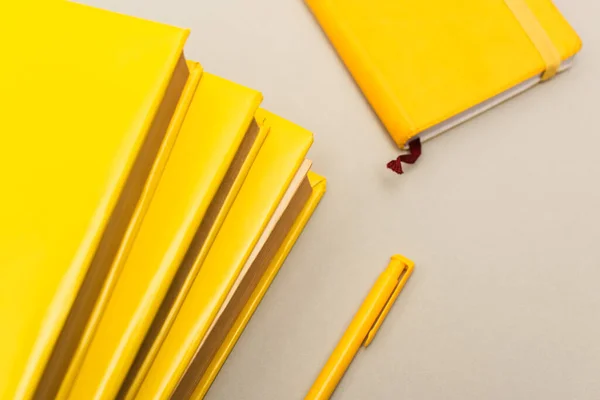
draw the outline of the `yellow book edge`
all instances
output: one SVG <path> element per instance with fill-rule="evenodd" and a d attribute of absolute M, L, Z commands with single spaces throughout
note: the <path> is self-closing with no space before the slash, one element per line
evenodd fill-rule
<path fill-rule="evenodd" d="M 309 172 L 308 177 L 313 190 L 311 196 L 286 237 L 284 243 L 277 252 L 243 310 L 237 318 L 235 323 L 225 339 L 193 394 L 191 399 L 201 399 L 205 396 L 221 368 L 234 347 L 250 319 L 270 286 L 285 260 L 310 218 L 324 194 L 326 190 L 326 179 L 312 172 Z"/>
<path fill-rule="evenodd" d="M 70 365 L 77 353 L 80 345 L 90 343 L 83 340 L 89 340 L 88 323 L 97 323 L 110 292 L 104 293 L 104 283 L 93 303 L 92 309 L 82 331 L 78 332 L 76 327 L 72 333 L 77 337 L 71 338 L 66 335 L 64 330 L 70 318 L 75 319 L 74 312 L 76 308 L 65 310 L 63 306 L 56 305 L 65 303 L 68 295 L 74 302 L 83 294 L 84 299 L 87 294 L 83 287 L 87 282 L 93 282 L 89 278 L 89 271 L 94 261 L 91 254 L 80 253 L 77 257 L 84 256 L 90 261 L 86 273 L 66 277 L 61 284 L 64 287 L 72 286 L 74 279 L 78 281 L 75 292 L 61 294 L 55 298 L 41 329 L 15 393 L 15 398 L 27 398 L 40 395 L 55 395 L 59 392 L 62 380 L 69 372 Z M 129 250 L 157 186 L 160 174 L 165 164 L 176 137 L 176 132 L 172 133 L 167 128 L 152 163 L 147 177 L 126 227 L 106 279 L 120 267 Z M 170 65 L 171 75 L 161 83 L 161 94 L 153 100 L 152 108 L 153 112 L 149 113 L 141 129 L 150 132 L 155 122 L 154 117 L 162 108 L 167 97 L 176 93 L 178 82 L 184 72 L 189 76 L 189 72 L 183 62 L 183 48 L 190 31 L 185 30 L 175 53 L 180 57 L 174 57 Z M 60 352 L 56 352 L 56 347 L 60 344 L 68 346 L 67 350 L 68 359 Z M 122 198 L 115 196 L 110 201 L 117 210 L 121 204 Z M 103 237 L 99 236 L 100 231 L 96 230 L 93 234 L 96 245 L 100 246 Z M 128 176 L 124 175 L 118 178 L 122 184 L 126 182 Z M 52 320 L 62 320 L 62 324 L 47 324 Z M 185 82 L 183 82 L 179 94 L 185 89 Z M 104 221 L 101 225 L 108 226 L 108 221 Z M 99 213 L 95 218 L 105 218 Z M 137 159 L 132 161 L 135 169 Z M 83 304 L 90 300 L 81 299 Z M 60 373 L 60 380 L 56 379 Z M 150 144 L 146 141 L 143 145 Z"/>
<path fill-rule="evenodd" d="M 200 228 L 207 220 L 214 221 L 220 211 L 226 213 L 228 196 L 233 196 L 244 179 L 244 161 L 250 163 L 261 146 L 265 135 L 253 118 L 262 98 L 260 93 L 204 72 L 197 85 L 159 185 L 126 264 L 119 277 L 87 353 L 68 394 L 69 398 L 114 398 L 117 394 L 164 296 L 190 244 L 196 242 L 196 248 L 203 243 L 204 233 L 200 234 Z M 197 134 L 207 130 L 218 130 L 218 135 Z M 153 242 L 153 237 L 159 233 L 164 242 Z M 172 206 L 176 207 L 171 217 L 168 211 Z M 212 216 L 205 214 L 213 209 Z M 211 221 L 206 229 L 213 226 Z"/>
<path fill-rule="evenodd" d="M 129 250 L 132 246 L 146 211 L 149 207 L 178 135 L 197 87 L 203 74 L 203 67 L 198 62 L 186 61 L 189 72 L 189 77 L 185 87 L 172 118 L 169 127 L 140 198 L 133 217 L 112 268 L 106 279 L 99 297 L 65 376 L 60 386 L 56 399 L 63 399 L 67 398 L 81 366 L 99 323 L 122 268 L 125 264 Z"/>
<path fill-rule="evenodd" d="M 259 152 L 270 131 L 270 126 L 263 121 L 256 120 L 259 130 L 253 145 L 244 162 L 230 190 L 227 194 L 224 203 L 211 227 L 204 243 L 197 255 L 190 270 L 187 275 L 162 326 L 139 369 L 137 373 L 129 385 L 127 383 L 128 378 L 125 378 L 125 384 L 121 389 L 119 395 L 126 399 L 133 399 L 141 386 L 152 364 L 176 317 L 178 312 L 184 301 L 187 293 L 190 289 L 198 272 L 207 256 L 213 243 L 218 235 L 219 231 L 245 180 Z"/>
<path fill-rule="evenodd" d="M 140 387 L 129 390 L 126 398 L 160 398 L 171 395 L 201 339 L 218 310 L 211 307 L 207 314 L 202 313 L 203 307 L 192 305 L 195 301 L 208 302 L 216 301 L 220 305 L 225 299 L 228 289 L 234 282 L 233 274 L 238 274 L 243 265 L 239 263 L 248 257 L 259 238 L 259 232 L 264 229 L 290 184 L 295 173 L 304 161 L 313 139 L 312 133 L 262 108 L 256 111 L 255 118 L 259 121 L 266 121 L 271 127 L 271 131 L 251 169 L 242 189 L 227 217 L 228 221 L 232 218 L 245 218 L 245 212 L 258 212 L 259 216 L 254 215 L 251 219 L 253 232 L 249 238 L 245 232 L 250 227 L 246 224 L 241 225 L 225 222 L 218 235 L 235 234 L 236 242 L 244 243 L 241 255 L 242 259 L 235 255 L 231 256 L 235 270 L 228 267 L 222 272 L 227 275 L 227 288 L 223 288 L 215 297 L 206 296 L 206 292 L 197 288 L 198 276 L 186 296 L 184 303 L 178 312 L 176 318 L 149 369 L 143 378 Z M 217 260 L 221 256 L 219 252 L 237 252 L 230 240 L 220 241 L 216 240 L 200 270 L 201 278 L 210 280 L 219 269 Z M 196 316 L 196 310 L 202 314 L 202 323 L 189 324 Z M 263 187 L 264 192 L 257 196 L 256 187 Z M 269 168 L 278 167 L 269 174 Z M 239 200 L 247 196 L 247 200 Z"/>

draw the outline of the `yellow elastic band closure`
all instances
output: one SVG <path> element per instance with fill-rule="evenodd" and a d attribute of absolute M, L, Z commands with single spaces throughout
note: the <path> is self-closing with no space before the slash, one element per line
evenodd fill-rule
<path fill-rule="evenodd" d="M 542 57 L 546 65 L 545 71 L 542 75 L 542 80 L 547 80 L 553 77 L 557 72 L 561 63 L 561 57 L 559 52 L 543 27 L 535 15 L 528 6 L 525 0 L 504 0 L 535 46 Z"/>

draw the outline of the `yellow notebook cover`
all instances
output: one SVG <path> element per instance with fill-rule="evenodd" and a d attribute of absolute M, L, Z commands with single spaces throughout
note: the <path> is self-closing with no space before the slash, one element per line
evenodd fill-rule
<path fill-rule="evenodd" d="M 89 270 L 95 265 L 109 265 L 120 256 L 106 250 L 117 251 L 121 238 L 106 232 L 121 232 L 125 238 L 136 230 L 128 222 L 139 220 L 144 207 L 136 207 L 136 197 L 125 196 L 134 193 L 144 199 L 151 197 L 151 190 L 144 191 L 145 176 L 153 177 L 152 161 L 169 150 L 159 146 L 186 79 L 174 84 L 175 73 L 181 65 L 183 45 L 189 33 L 185 30 L 128 17 L 65 1 L 20 1 L 3 4 L 0 14 L 0 34 L 3 38 L 3 61 L 0 67 L 0 107 L 3 111 L 3 143 L 0 147 L 0 176 L 5 194 L 0 201 L 0 317 L 5 324 L 0 335 L 0 398 L 30 398 L 37 388 L 51 357 Z M 94 305 L 92 298 L 81 304 Z M 110 218 L 118 215 L 132 218 Z"/>
<path fill-rule="evenodd" d="M 172 393 L 179 379 L 182 375 L 229 292 L 237 277 L 303 161 L 312 143 L 311 133 L 283 119 L 260 109 L 256 120 L 266 120 L 271 129 L 237 197 L 186 298 L 139 389 L 129 393 L 129 398 L 144 399 L 168 398 Z"/>
<path fill-rule="evenodd" d="M 515 95 L 570 65 L 571 59 L 581 48 L 580 39 L 550 0 L 468 0 L 459 2 L 443 0 L 305 0 L 359 86 L 398 146 L 403 147 L 412 139 L 426 140 L 462 122 Z"/>
<path fill-rule="evenodd" d="M 197 66 L 198 83 L 186 116 L 158 187 L 108 305 L 69 395 L 70 399 L 111 399 L 115 397 L 178 268 L 181 263 L 251 124 L 262 98 L 260 93 L 207 73 L 200 80 L 201 68 Z M 266 129 L 261 129 L 237 177 L 213 228 L 214 233 L 203 245 L 209 248 L 266 136 Z"/>
<path fill-rule="evenodd" d="M 192 395 L 193 399 L 203 399 L 220 370 L 265 294 L 280 269 L 282 265 L 320 201 L 324 194 L 326 189 L 326 179 L 314 173 L 310 172 L 308 176 L 311 185 L 313 189 L 311 197 L 296 220 L 292 228 L 286 237 L 284 244 L 280 247 L 276 255 L 269 265 L 267 270 L 261 279 L 258 285 L 253 292 L 250 299 L 237 319 L 233 327 L 230 331 L 227 336 Z"/>

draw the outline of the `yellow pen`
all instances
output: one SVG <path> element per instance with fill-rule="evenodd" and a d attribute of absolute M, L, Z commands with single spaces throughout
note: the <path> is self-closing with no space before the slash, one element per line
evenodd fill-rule
<path fill-rule="evenodd" d="M 394 255 L 385 271 L 379 277 L 358 311 L 310 390 L 304 400 L 316 400 L 329 399 L 362 344 L 366 347 L 370 344 L 399 294 L 414 269 L 414 263 L 401 255 Z"/>

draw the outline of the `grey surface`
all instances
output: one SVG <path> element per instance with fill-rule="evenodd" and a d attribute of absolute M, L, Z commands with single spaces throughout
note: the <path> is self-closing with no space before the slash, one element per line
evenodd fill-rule
<path fill-rule="evenodd" d="M 314 131 L 316 141 L 310 154 L 315 170 L 327 176 L 329 183 L 326 195 L 212 387 L 208 399 L 302 399 L 390 255 L 398 251 L 417 261 L 416 271 L 371 347 L 358 355 L 333 397 L 342 399 L 600 399 L 600 163 L 600 97 L 600 1 L 555 1 L 580 34 L 585 47 L 570 71 L 425 144 L 423 158 L 401 178 L 385 170 L 385 162 L 397 155 L 396 149 L 302 2 L 298 0 L 87 0 L 92 4 L 193 29 L 186 51 L 188 58 L 201 61 L 206 70 L 263 91 L 265 107 Z"/>

